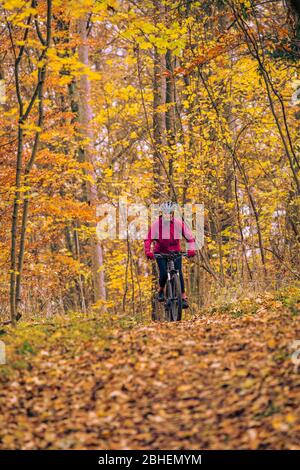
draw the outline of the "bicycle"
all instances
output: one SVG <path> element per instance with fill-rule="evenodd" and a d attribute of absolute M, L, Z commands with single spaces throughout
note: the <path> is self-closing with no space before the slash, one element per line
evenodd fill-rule
<path fill-rule="evenodd" d="M 176 259 L 180 256 L 187 256 L 187 253 L 183 252 L 172 252 L 165 254 L 154 254 L 154 258 L 162 258 L 167 259 L 167 279 L 165 291 L 166 291 L 165 310 L 166 317 L 167 321 L 181 321 L 182 317 L 182 294 L 180 280 L 179 275 L 179 271 L 175 267 L 174 263 Z M 158 301 L 156 293 L 155 298 L 155 308 L 152 316 L 153 320 L 157 320 Z"/>

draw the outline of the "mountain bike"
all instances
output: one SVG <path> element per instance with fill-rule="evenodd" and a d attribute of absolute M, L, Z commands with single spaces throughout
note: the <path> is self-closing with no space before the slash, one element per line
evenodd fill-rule
<path fill-rule="evenodd" d="M 167 321 L 180 321 L 182 317 L 182 294 L 180 281 L 179 272 L 175 267 L 174 263 L 177 258 L 181 256 L 187 256 L 187 253 L 181 252 L 171 252 L 166 254 L 154 254 L 154 258 L 163 258 L 167 260 L 167 280 L 165 290 L 165 316 Z M 155 320 L 157 320 L 158 305 L 157 294 L 156 294 L 154 299 L 155 305 L 154 311 L 152 317 Z"/>

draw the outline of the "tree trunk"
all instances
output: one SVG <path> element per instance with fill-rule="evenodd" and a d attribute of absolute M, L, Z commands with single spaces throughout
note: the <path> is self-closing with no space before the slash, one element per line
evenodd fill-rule
<path fill-rule="evenodd" d="M 93 167 L 96 160 L 95 155 L 95 150 L 93 146 L 94 137 L 91 125 L 92 118 L 91 97 L 91 86 L 87 74 L 83 73 L 80 77 L 79 86 L 79 120 L 82 132 L 87 139 L 83 149 L 84 160 L 90 164 L 91 168 L 87 171 L 89 178 L 86 185 L 87 198 L 88 202 L 95 212 L 98 202 L 98 194 L 96 182 L 96 176 Z M 90 247 L 92 266 L 93 291 L 94 301 L 97 302 L 101 300 L 105 300 L 106 296 L 103 266 L 103 257 L 102 246 L 95 236 L 91 238 Z M 78 49 L 79 60 L 87 67 L 89 66 L 89 47 L 87 41 L 87 18 L 82 18 L 78 23 L 78 28 L 81 39 L 81 43 Z"/>
<path fill-rule="evenodd" d="M 11 320 L 14 324 L 21 316 L 19 311 L 21 284 L 21 280 L 25 250 L 26 234 L 29 199 L 29 191 L 26 191 L 24 197 L 22 220 L 20 231 L 20 240 L 19 253 L 17 249 L 18 231 L 18 224 L 19 210 L 21 202 L 21 188 L 23 168 L 23 160 L 24 140 L 23 125 L 27 120 L 38 98 L 38 119 L 37 124 L 40 129 L 43 123 L 43 88 L 46 76 L 46 62 L 38 70 L 38 80 L 34 91 L 28 104 L 25 108 L 21 93 L 21 87 L 19 69 L 24 53 L 25 45 L 29 32 L 29 28 L 33 14 L 30 14 L 27 20 L 27 27 L 23 39 L 23 43 L 20 48 L 18 56 L 16 57 L 14 70 L 16 91 L 19 108 L 18 137 L 17 163 L 16 166 L 16 190 L 13 207 L 11 238 L 11 257 L 10 300 Z M 47 20 L 46 37 L 44 40 L 42 35 L 38 37 L 44 47 L 39 59 L 39 63 L 43 63 L 51 41 L 52 0 L 47 0 Z M 39 144 L 40 130 L 36 132 L 30 156 L 25 168 L 24 185 L 27 185 L 30 172 L 34 163 Z M 31 6 L 36 7 L 36 2 L 32 0 Z"/>

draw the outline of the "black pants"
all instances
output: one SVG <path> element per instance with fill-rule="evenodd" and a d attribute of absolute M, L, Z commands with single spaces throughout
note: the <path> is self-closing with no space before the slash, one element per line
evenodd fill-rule
<path fill-rule="evenodd" d="M 167 259 L 163 258 L 157 258 L 156 260 L 158 265 L 159 271 L 159 287 L 164 288 L 166 284 L 167 278 Z M 183 294 L 185 290 L 182 269 L 182 258 L 181 256 L 177 258 L 176 258 L 174 262 L 175 267 L 179 272 L 181 287 L 182 292 Z"/>

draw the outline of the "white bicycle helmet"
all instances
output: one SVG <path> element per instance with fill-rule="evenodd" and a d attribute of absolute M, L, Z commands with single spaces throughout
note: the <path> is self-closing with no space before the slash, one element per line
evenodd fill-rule
<path fill-rule="evenodd" d="M 166 214 L 170 214 L 176 210 L 176 203 L 175 203 L 171 201 L 166 201 L 168 202 L 165 202 L 160 205 L 160 209 L 162 213 Z"/>

